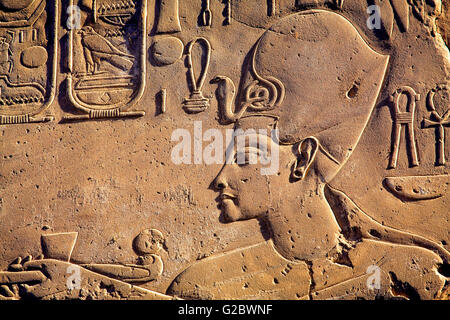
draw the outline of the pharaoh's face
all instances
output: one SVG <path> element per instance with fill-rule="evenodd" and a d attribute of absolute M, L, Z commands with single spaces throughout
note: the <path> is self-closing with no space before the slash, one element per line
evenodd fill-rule
<path fill-rule="evenodd" d="M 292 163 L 295 158 L 291 146 L 280 146 L 274 142 L 269 136 L 261 134 L 255 134 L 246 140 L 245 147 L 239 148 L 236 142 L 230 163 L 225 164 L 214 181 L 214 187 L 219 193 L 217 200 L 222 211 L 223 219 L 227 222 L 263 217 L 267 215 L 271 208 L 275 208 L 281 199 L 280 184 L 289 184 L 289 163 Z M 266 169 L 270 166 L 274 167 L 274 161 L 280 162 L 275 165 L 277 170 L 265 175 L 262 173 L 261 169 Z M 248 141 L 252 139 L 259 142 L 254 144 Z M 265 160 L 264 164 L 260 163 Z M 278 148 L 275 153 L 275 148 Z"/>

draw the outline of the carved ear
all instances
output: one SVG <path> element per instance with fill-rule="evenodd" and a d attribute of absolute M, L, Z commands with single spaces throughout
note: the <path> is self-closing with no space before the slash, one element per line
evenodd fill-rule
<path fill-rule="evenodd" d="M 298 150 L 297 148 L 298 153 L 297 158 L 291 172 L 292 177 L 297 180 L 302 180 L 307 174 L 310 167 L 315 159 L 319 145 L 318 140 L 314 137 L 309 137 L 298 143 Z"/>

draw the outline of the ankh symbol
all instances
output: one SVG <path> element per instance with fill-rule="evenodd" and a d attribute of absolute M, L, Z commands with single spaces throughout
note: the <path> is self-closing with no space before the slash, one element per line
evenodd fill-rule
<path fill-rule="evenodd" d="M 450 109 L 444 112 L 442 116 L 437 113 L 434 103 L 434 98 L 435 94 L 439 91 L 448 91 L 449 89 L 446 84 L 439 84 L 433 89 L 428 93 L 427 99 L 427 103 L 428 109 L 432 112 L 429 119 L 424 119 L 422 125 L 423 128 L 436 128 L 436 151 L 437 157 L 436 161 L 437 165 L 445 165 L 446 161 L 445 156 L 445 127 L 450 127 Z"/>

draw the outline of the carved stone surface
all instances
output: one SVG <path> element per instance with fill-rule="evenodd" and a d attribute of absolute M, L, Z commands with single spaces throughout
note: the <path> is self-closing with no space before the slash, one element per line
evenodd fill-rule
<path fill-rule="evenodd" d="M 45 112 L 52 103 L 55 97 L 56 89 L 58 43 L 58 14 L 58 0 L 36 0 L 34 1 L 5 1 L 1 8 L 0 25 L 0 124 L 8 124 L 49 121 L 54 118 Z"/>
<path fill-rule="evenodd" d="M 69 0 L 0 0 L 0 300 L 38 299 L 449 299 L 450 249 L 450 57 L 448 47 L 448 5 L 440 0 L 225 0 Z"/>

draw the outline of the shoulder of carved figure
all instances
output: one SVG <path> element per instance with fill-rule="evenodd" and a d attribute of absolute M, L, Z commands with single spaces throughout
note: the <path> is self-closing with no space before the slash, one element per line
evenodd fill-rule
<path fill-rule="evenodd" d="M 269 298 L 271 293 L 281 299 L 292 299 L 307 294 L 310 283 L 310 276 L 307 266 L 304 262 L 295 263 L 285 259 L 276 252 L 271 240 L 258 244 L 209 257 L 198 262 L 189 267 L 176 277 L 167 290 L 166 294 L 178 297 L 193 299 L 262 299 Z M 241 284 L 236 288 L 237 283 Z"/>

